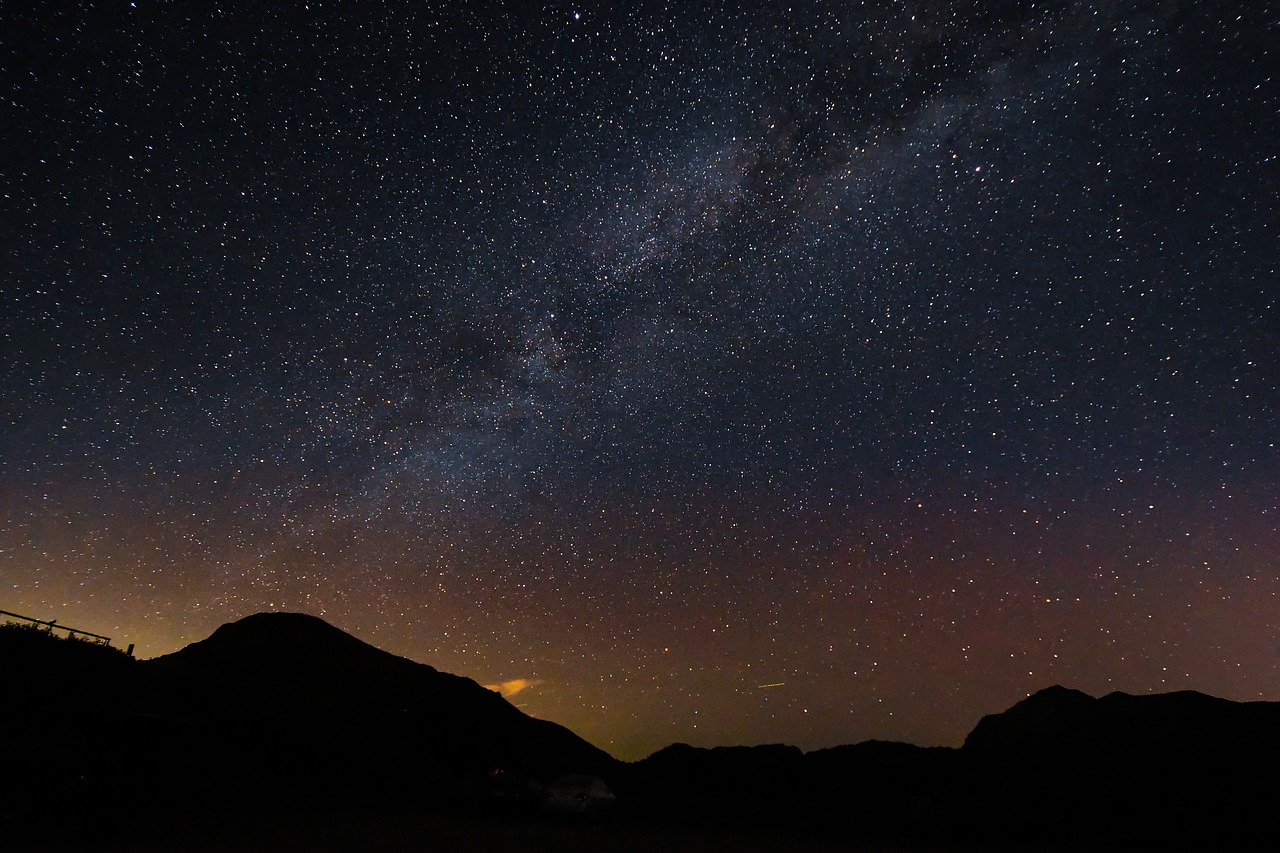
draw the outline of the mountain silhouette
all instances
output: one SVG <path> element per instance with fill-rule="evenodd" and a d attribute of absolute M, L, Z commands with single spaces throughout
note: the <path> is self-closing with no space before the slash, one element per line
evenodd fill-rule
<path fill-rule="evenodd" d="M 561 726 L 528 717 L 497 694 L 469 680 L 377 649 L 315 617 L 285 612 L 243 618 L 172 654 L 141 662 L 109 648 L 53 637 L 46 632 L 0 627 L 0 663 L 15 690 L 0 707 L 0 726 L 12 736 L 5 753 L 15 772 L 0 777 L 0 831 L 73 819 L 93 828 L 122 813 L 195 814 L 368 806 L 445 810 L 461 806 L 466 782 L 496 768 L 511 771 L 509 778 L 548 780 L 563 773 L 593 773 L 610 780 L 628 814 L 643 819 L 805 827 L 892 837 L 1100 841 L 1220 842 L 1263 838 L 1280 789 L 1273 771 L 1280 759 L 1280 703 L 1229 701 L 1189 691 L 1138 696 L 1115 692 L 1100 698 L 1055 685 L 979 721 L 960 749 L 871 741 L 805 753 L 786 745 L 702 749 L 678 743 L 626 766 Z"/>
<path fill-rule="evenodd" d="M 1136 696 L 1117 691 L 1098 699 L 1076 690 L 1055 686 L 1036 693 L 1003 712 L 983 718 L 965 740 L 965 751 L 1011 757 L 1040 757 L 1068 753 L 1079 756 L 1123 755 L 1130 759 L 1141 755 L 1150 760 L 1169 754 L 1212 755 L 1224 760 L 1274 753 L 1280 746 L 1280 704 L 1269 702 L 1238 703 L 1192 691 Z"/>
<path fill-rule="evenodd" d="M 1009 825 L 1102 833 L 1114 837 L 1151 837 L 1222 840 L 1257 834 L 1263 827 L 1262 815 L 1270 814 L 1280 790 L 1273 772 L 1280 758 L 1280 702 L 1239 703 L 1190 691 L 1138 696 L 1117 692 L 1098 698 L 1056 685 L 1033 695 L 1003 712 L 983 718 L 968 736 L 961 751 L 966 762 L 968 785 L 1003 812 Z"/>
<path fill-rule="evenodd" d="M 458 800 L 468 777 L 500 767 L 548 778 L 567 772 L 610 773 L 619 762 L 560 725 L 529 717 L 500 696 L 472 681 L 377 649 L 313 616 L 265 612 L 222 626 L 209 637 L 168 655 L 140 662 L 118 652 L 28 631 L 0 631 L 0 660 L 30 688 L 25 701 L 4 703 L 0 717 L 6 731 L 25 733 L 8 752 L 18 767 L 35 768 L 0 785 L 15 804 L 45 798 L 52 808 L 78 796 L 109 809 L 113 796 L 146 801 L 150 807 L 196 809 L 215 804 L 249 808 L 356 803 L 441 805 Z"/>
<path fill-rule="evenodd" d="M 1017 839 L 1031 844 L 1071 842 L 1183 842 L 1201 844 L 1260 838 L 1271 830 L 1266 820 L 1280 791 L 1271 771 L 1280 759 L 1280 703 L 1238 703 L 1189 691 L 1141 696 L 1113 693 L 1101 698 L 1053 685 L 1001 712 L 982 718 L 959 749 L 870 741 L 806 753 L 784 746 L 701 749 L 682 744 L 667 747 L 631 767 L 636 797 L 657 812 L 738 822 L 776 814 L 797 825 L 827 826 L 851 823 L 863 834 L 903 838 Z"/>
<path fill-rule="evenodd" d="M 216 767 L 226 763 L 215 757 L 235 754 L 246 772 L 215 773 L 245 790 L 293 799 L 331 796 L 382 801 L 444 796 L 460 788 L 467 775 L 500 767 L 547 776 L 568 772 L 606 772 L 618 762 L 558 724 L 529 717 L 496 693 L 470 680 L 377 649 L 315 617 L 291 613 L 261 613 L 218 628 L 210 637 L 167 655 L 140 663 L 150 682 L 152 710 L 164 717 L 192 721 L 216 748 L 215 755 L 199 750 Z"/>

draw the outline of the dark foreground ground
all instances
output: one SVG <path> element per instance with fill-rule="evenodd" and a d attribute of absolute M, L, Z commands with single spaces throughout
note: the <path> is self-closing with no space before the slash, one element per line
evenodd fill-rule
<path fill-rule="evenodd" d="M 114 820 L 87 827 L 73 816 L 0 839 L 0 850 L 53 852 L 100 851 L 107 853 L 213 853 L 217 851 L 313 851 L 317 853 L 384 853 L 444 851 L 454 853 L 519 851 L 523 853 L 667 853 L 818 853 L 822 851 L 853 851 L 860 853 L 1007 853 L 1018 851 L 1053 853 L 1103 850 L 1124 853 L 1170 849 L 1169 845 L 1061 843 L 1049 838 L 990 843 L 868 838 L 835 831 L 793 830 L 777 827 L 678 825 L 622 817 L 588 822 L 540 817 L 497 817 L 477 815 L 451 815 L 364 810 L 276 815 L 211 816 L 153 821 Z M 1222 849 L 1213 846 L 1182 849 Z"/>
<path fill-rule="evenodd" d="M 1280 703 L 1237 703 L 1193 693 L 1096 698 L 1062 687 L 1051 687 L 979 722 L 961 750 L 868 742 L 806 753 L 784 745 L 701 749 L 679 743 L 626 766 L 556 725 L 531 719 L 474 683 L 378 651 L 312 617 L 267 613 L 224 628 L 153 667 L 105 646 L 54 638 L 47 630 L 0 627 L 0 673 L 22 690 L 0 706 L 6 772 L 0 775 L 0 851 L 133 853 L 239 851 L 451 851 L 564 851 L 710 851 L 865 851 L 871 853 L 1054 851 L 1276 850 L 1274 816 L 1280 784 L 1267 770 L 1280 765 Z M 599 774 L 616 790 L 619 812 L 597 820 L 554 819 L 537 811 L 537 781 L 568 772 Z"/>

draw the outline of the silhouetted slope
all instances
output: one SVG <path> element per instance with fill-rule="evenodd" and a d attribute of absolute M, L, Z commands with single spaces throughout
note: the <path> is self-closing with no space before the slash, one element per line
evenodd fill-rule
<path fill-rule="evenodd" d="M 937 804 L 951 802 L 959 768 L 957 749 L 921 748 L 910 744 L 870 741 L 805 753 L 792 746 L 778 745 L 701 748 L 675 743 L 630 766 L 628 794 L 646 811 L 687 820 L 749 822 L 759 825 L 801 827 L 866 835 L 918 836 L 937 827 Z"/>
<path fill-rule="evenodd" d="M 699 817 L 732 814 L 766 804 L 775 812 L 788 810 L 795 805 L 794 790 L 803 756 L 799 748 L 779 744 L 756 746 L 701 748 L 680 743 L 671 745 L 632 765 L 629 774 L 630 790 L 624 792 L 641 801 L 652 811 L 689 817 Z"/>
<path fill-rule="evenodd" d="M 1224 755 L 1280 746 L 1280 703 L 1264 702 L 1239 703 L 1191 691 L 1136 696 L 1117 691 L 1097 700 L 1084 693 L 1060 687 L 1052 687 L 1039 692 L 1002 713 L 983 718 L 966 739 L 965 750 L 1011 754 L 1063 752 L 1094 754 L 1114 751 L 1160 753 L 1189 749 Z"/>
<path fill-rule="evenodd" d="M 1093 710 L 1096 700 L 1083 692 L 1056 685 L 1042 690 L 1019 702 L 1004 712 L 982 718 L 966 738 L 965 747 L 970 750 L 988 750 L 1015 753 L 1025 748 L 1035 749 L 1044 744 L 1062 742 L 1071 739 L 1078 730 L 1082 722 Z"/>
<path fill-rule="evenodd" d="M 1069 758 L 1074 765 L 1089 761 L 1109 763 L 1141 761 L 1147 763 L 1194 759 L 1226 763 L 1250 761 L 1280 752 L 1280 703 L 1262 702 L 1238 703 L 1190 691 L 1138 696 L 1118 692 L 1096 699 L 1078 691 L 1053 686 L 1034 695 L 1002 713 L 983 718 L 967 738 L 963 749 L 969 755 L 993 761 L 1034 762 Z"/>
<path fill-rule="evenodd" d="M 1254 834 L 1262 827 L 1261 815 L 1270 814 L 1280 790 L 1273 771 L 1280 756 L 1280 703 L 1237 703 L 1190 691 L 1142 696 L 1113 693 L 1099 699 L 1055 686 L 1034 695 L 1002 713 L 982 718 L 962 749 L 975 790 L 1006 815 L 1011 824 L 1102 832 L 1111 834 L 1212 837 Z"/>
<path fill-rule="evenodd" d="M 860 834 L 985 839 L 1017 838 L 1031 842 L 1209 842 L 1259 837 L 1271 831 L 1267 819 L 1280 795 L 1272 770 L 1280 756 L 1280 703 L 1235 703 L 1192 692 L 1137 696 L 1115 693 L 1099 699 L 1062 687 L 1051 687 L 979 722 L 961 749 L 923 748 L 901 743 L 867 742 L 807 753 L 783 746 L 700 749 L 677 743 L 632 766 L 629 781 L 638 800 L 655 812 L 693 818 L 840 827 Z"/>
<path fill-rule="evenodd" d="M 632 796 L 647 811 L 689 820 L 749 822 L 759 825 L 791 826 L 869 834 L 916 835 L 934 826 L 934 802 L 945 801 L 955 775 L 957 750 L 942 748 L 926 749 L 908 744 L 871 741 L 803 754 L 798 748 L 784 745 L 702 748 L 676 743 L 631 766 Z"/>
<path fill-rule="evenodd" d="M 4 678 L 16 689 L 16 695 L 5 696 L 10 709 L 43 707 L 52 711 L 63 710 L 80 703 L 96 707 L 115 701 L 118 694 L 135 672 L 137 661 L 116 648 L 80 639 L 70 639 L 39 628 L 12 624 L 0 625 L 0 659 L 4 664 Z"/>
<path fill-rule="evenodd" d="M 0 714 L 11 772 L 0 777 L 0 830 L 39 829 L 54 820 L 98 827 L 124 814 L 177 806 L 215 815 L 222 807 L 328 807 L 357 803 L 435 808 L 448 805 L 471 773 L 501 767 L 547 778 L 566 772 L 596 772 L 613 781 L 632 814 L 818 828 L 852 833 L 1052 841 L 1194 841 L 1202 843 L 1264 838 L 1280 788 L 1273 771 L 1280 760 L 1280 703 L 1238 703 L 1190 692 L 1143 696 L 1114 693 L 1099 699 L 1061 687 L 1051 687 L 980 721 L 959 750 L 870 741 L 805 754 L 785 745 L 701 749 L 678 743 L 626 767 L 556 724 L 532 719 L 476 683 L 376 649 L 316 618 L 295 614 L 259 614 L 222 627 L 207 639 L 152 661 L 136 661 L 118 652 L 33 631 L 0 629 L 0 660 L 7 690 Z"/>
<path fill-rule="evenodd" d="M 27 630 L 0 629 L 0 665 L 6 680 L 5 702 L 0 703 L 0 729 L 7 733 L 6 758 L 14 769 L 0 780 L 0 817 L 37 824 L 68 808 L 87 823 L 119 810 L 235 805 L 265 807 L 351 803 L 399 803 L 436 807 L 459 795 L 469 774 L 502 766 L 548 777 L 571 771 L 611 774 L 618 762 L 559 725 L 528 717 L 494 692 L 466 679 L 381 651 L 313 617 L 296 614 L 259 614 L 222 627 L 207 639 L 155 660 L 138 661 L 114 650 Z"/>
<path fill-rule="evenodd" d="M 3 680 L 3 699 L 0 703 L 0 729 L 3 733 L 5 772 L 0 775 L 0 847 L 4 846 L 4 828 L 22 819 L 46 820 L 55 811 L 63 825 L 94 819 L 104 785 L 121 777 L 120 769 L 134 760 L 130 734 L 140 674 L 137 661 L 115 649 L 80 640 L 65 639 L 46 631 L 14 625 L 0 626 L 0 676 Z"/>
<path fill-rule="evenodd" d="M 813 799 L 829 814 L 840 814 L 881 830 L 899 828 L 918 830 L 933 829 L 945 814 L 961 782 L 959 751 L 944 747 L 925 748 L 901 742 L 868 741 L 815 751 L 805 755 L 805 767 L 814 790 Z"/>
<path fill-rule="evenodd" d="M 329 792 L 356 799 L 410 800 L 460 789 L 467 774 L 502 766 L 547 775 L 571 771 L 607 772 L 617 762 L 558 724 L 529 718 L 496 693 L 468 680 L 379 650 L 312 616 L 266 612 L 223 626 L 207 639 L 142 664 L 151 679 L 155 707 L 162 715 L 193 721 L 206 741 L 191 752 L 210 772 L 250 797 L 314 798 Z M 226 768 L 226 756 L 235 756 L 239 769 Z"/>

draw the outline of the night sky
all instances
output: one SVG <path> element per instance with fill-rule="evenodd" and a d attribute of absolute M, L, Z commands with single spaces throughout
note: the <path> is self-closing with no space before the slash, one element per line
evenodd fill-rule
<path fill-rule="evenodd" d="M 978 2 L 573 4 L 142 0 L 6 4 L 0 11 L 0 607 L 111 636 L 149 658 L 205 637 L 220 624 L 264 609 L 311 612 L 379 647 L 504 689 L 512 702 L 630 760 L 678 740 L 702 746 L 783 741 L 809 749 L 876 738 L 957 746 L 978 719 L 1054 682 L 1099 694 L 1194 689 L 1238 700 L 1280 700 L 1280 56 L 1280 11 L 1269 2 Z"/>

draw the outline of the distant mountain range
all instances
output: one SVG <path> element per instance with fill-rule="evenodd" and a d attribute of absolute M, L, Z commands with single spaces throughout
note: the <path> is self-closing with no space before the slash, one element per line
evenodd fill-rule
<path fill-rule="evenodd" d="M 619 762 L 561 726 L 528 717 L 497 694 L 471 681 L 376 649 L 310 615 L 273 613 L 249 616 L 173 654 L 141 662 L 108 648 L 8 626 L 0 631 L 0 660 L 8 690 L 0 711 L 10 771 L 0 778 L 0 821 L 25 822 L 70 814 L 88 822 L 120 810 L 166 812 L 223 808 L 276 809 L 373 805 L 433 809 L 464 808 L 468 784 L 495 768 L 547 780 L 564 773 L 593 773 L 608 779 L 629 814 L 658 819 L 787 821 L 898 836 L 1217 840 L 1262 837 L 1280 790 L 1274 771 L 1280 758 L 1280 703 L 1237 703 L 1189 692 L 1142 696 L 1114 693 L 1098 699 L 1064 687 L 1049 687 L 1004 712 L 981 719 L 960 750 L 873 741 L 807 753 L 784 745 L 703 749 L 676 744 L 632 765 Z"/>

